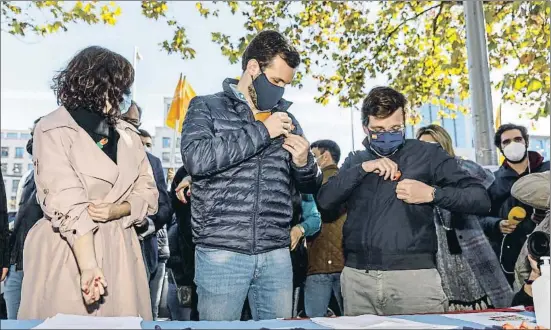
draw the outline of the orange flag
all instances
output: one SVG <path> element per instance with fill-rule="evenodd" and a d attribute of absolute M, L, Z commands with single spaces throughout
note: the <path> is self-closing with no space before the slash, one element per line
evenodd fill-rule
<path fill-rule="evenodd" d="M 186 113 L 189 106 L 190 101 L 197 95 L 191 86 L 181 74 L 177 84 L 173 99 L 168 113 L 166 119 L 166 124 L 169 128 L 177 129 L 177 132 L 181 132 Z M 176 128 L 176 122 L 178 122 L 178 127 Z"/>

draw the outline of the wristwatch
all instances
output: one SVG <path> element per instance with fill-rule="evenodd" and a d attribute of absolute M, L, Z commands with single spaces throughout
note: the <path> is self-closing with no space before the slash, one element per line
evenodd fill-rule
<path fill-rule="evenodd" d="M 525 281 L 524 279 L 525 284 L 530 285 L 532 285 L 534 281 L 534 280 L 525 279 Z"/>

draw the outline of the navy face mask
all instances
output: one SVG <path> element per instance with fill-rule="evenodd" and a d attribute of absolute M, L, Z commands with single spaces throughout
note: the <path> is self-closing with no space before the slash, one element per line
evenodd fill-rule
<path fill-rule="evenodd" d="M 370 147 L 374 152 L 380 156 L 390 156 L 395 152 L 402 146 L 405 141 L 404 135 L 402 131 L 392 132 L 375 132 L 369 131 L 370 138 L 369 139 L 370 143 Z"/>
<path fill-rule="evenodd" d="M 284 92 L 284 88 L 273 84 L 270 82 L 264 73 L 261 73 L 252 83 L 257 97 L 256 106 L 258 110 L 262 111 L 266 111 L 271 110 L 276 106 L 283 96 Z"/>

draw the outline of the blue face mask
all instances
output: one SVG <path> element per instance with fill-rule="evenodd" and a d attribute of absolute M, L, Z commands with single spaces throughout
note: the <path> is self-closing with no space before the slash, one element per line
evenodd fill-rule
<path fill-rule="evenodd" d="M 257 101 L 255 105 L 259 111 L 265 111 L 272 110 L 276 106 L 283 96 L 284 92 L 284 88 L 273 84 L 270 82 L 264 73 L 261 73 L 252 83 L 257 97 Z"/>
<path fill-rule="evenodd" d="M 123 94 L 123 100 L 119 105 L 119 109 L 121 113 L 121 115 L 127 113 L 130 107 L 131 107 L 132 97 L 131 93 L 127 93 L 129 94 Z"/>
<path fill-rule="evenodd" d="M 405 142 L 404 134 L 402 131 L 392 132 L 375 132 L 369 131 L 369 135 L 370 147 L 374 152 L 380 156 L 389 156 L 396 152 Z"/>

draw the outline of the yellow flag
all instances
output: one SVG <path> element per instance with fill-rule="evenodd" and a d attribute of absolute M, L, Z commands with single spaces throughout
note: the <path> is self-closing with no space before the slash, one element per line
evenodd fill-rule
<path fill-rule="evenodd" d="M 190 101 L 197 95 L 191 86 L 187 81 L 185 77 L 183 79 L 181 74 L 179 79 L 169 111 L 166 118 L 166 125 L 171 128 L 176 129 L 176 122 L 179 122 L 177 129 L 178 132 L 181 132 L 186 113 L 189 106 Z"/>
<path fill-rule="evenodd" d="M 496 111 L 495 126 L 495 130 L 497 131 L 501 125 L 501 117 L 502 105 L 501 101 Z M 505 159 L 505 158 L 498 149 L 497 153 L 498 155 L 498 164 L 501 165 L 502 165 Z"/>

